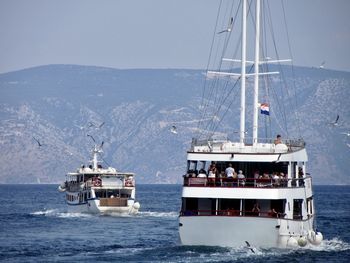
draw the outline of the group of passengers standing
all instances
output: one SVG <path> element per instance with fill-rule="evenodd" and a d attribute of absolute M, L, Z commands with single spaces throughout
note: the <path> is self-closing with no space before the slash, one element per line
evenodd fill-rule
<path fill-rule="evenodd" d="M 246 182 L 246 178 L 241 169 L 237 173 L 230 162 L 225 170 L 225 171 L 220 173 L 217 167 L 215 162 L 213 161 L 210 165 L 207 172 L 205 169 L 201 169 L 197 172 L 187 174 L 187 177 L 192 175 L 192 177 L 203 178 L 207 178 L 209 183 L 215 183 L 215 179 L 219 179 L 224 182 L 230 182 L 237 181 L 239 186 L 245 186 Z M 253 176 L 255 183 L 261 183 L 269 181 L 271 183 L 275 186 L 279 186 L 283 185 L 286 180 L 287 176 L 282 172 L 274 172 L 271 174 L 265 172 L 261 175 L 259 171 L 255 171 Z"/>

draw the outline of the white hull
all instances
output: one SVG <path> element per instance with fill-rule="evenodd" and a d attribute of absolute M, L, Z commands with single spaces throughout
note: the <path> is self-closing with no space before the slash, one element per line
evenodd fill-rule
<path fill-rule="evenodd" d="M 297 243 L 301 236 L 306 239 L 312 225 L 311 219 L 304 221 L 296 221 L 274 218 L 252 217 L 213 216 L 180 216 L 179 223 L 180 223 L 179 232 L 182 245 L 199 245 L 212 246 L 235 247 L 247 246 L 247 242 L 254 247 L 276 247 L 285 248 L 296 245 L 289 240 L 292 237 Z"/>
<path fill-rule="evenodd" d="M 116 206 L 101 206 L 99 205 L 100 201 L 98 200 L 90 200 L 85 203 L 81 204 L 69 204 L 68 202 L 68 212 L 71 213 L 80 213 L 101 214 L 123 214 L 134 215 L 138 213 L 139 209 L 140 206 L 138 202 L 133 202 L 128 204 L 128 206 L 122 206 L 124 207 Z"/>

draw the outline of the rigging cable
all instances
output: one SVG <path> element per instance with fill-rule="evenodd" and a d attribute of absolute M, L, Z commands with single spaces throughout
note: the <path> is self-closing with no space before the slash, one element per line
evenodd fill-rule
<path fill-rule="evenodd" d="M 269 26 L 271 34 L 273 44 L 275 53 L 276 55 L 276 59 L 279 60 L 280 58 L 277 49 L 276 40 L 274 36 L 274 32 L 272 20 L 271 11 L 270 7 L 268 2 L 267 1 L 267 6 L 268 14 L 267 21 L 269 24 Z M 277 93 L 274 87 L 272 85 L 272 90 L 275 96 L 275 100 L 279 109 L 280 109 L 281 116 L 284 122 L 285 127 L 285 131 L 288 136 L 288 130 L 286 114 L 285 109 L 281 104 L 280 99 L 279 101 Z M 283 79 L 285 79 L 284 76 L 282 69 L 280 73 L 280 74 Z M 281 69 L 281 65 L 282 64 L 278 63 L 280 69 Z M 281 91 L 283 97 L 283 90 L 281 87 Z M 276 121 L 278 125 L 278 118 L 276 118 Z M 265 66 L 268 68 L 268 65 Z"/>
<path fill-rule="evenodd" d="M 221 6 L 222 4 L 222 0 L 221 0 L 218 9 L 217 14 L 216 21 L 213 34 L 210 50 L 209 55 L 208 61 L 206 69 L 206 73 L 208 71 L 213 49 L 215 37 L 216 32 L 217 28 Z M 204 99 L 206 90 L 207 82 L 207 77 L 205 77 L 204 82 L 202 94 L 202 97 L 200 105 L 201 105 L 200 108 L 202 108 L 202 106 L 204 110 Z M 199 132 L 202 121 L 199 121 L 197 127 Z M 203 119 L 204 119 L 205 111 L 203 111 L 200 120 Z"/>
<path fill-rule="evenodd" d="M 295 82 L 296 82 L 294 67 L 293 58 L 290 41 L 289 33 L 287 23 L 286 14 L 284 4 L 284 0 L 281 1 L 281 2 L 283 13 L 285 29 L 287 37 L 288 46 L 290 58 L 291 58 L 292 76 L 292 80 L 294 92 L 295 104 L 295 115 L 297 123 L 298 133 L 298 137 L 301 137 L 300 124 L 299 114 L 298 110 L 299 108 L 297 96 L 296 86 Z"/>
<path fill-rule="evenodd" d="M 213 112 L 219 113 L 221 106 L 222 102 L 219 100 L 224 96 L 219 96 L 220 94 L 218 91 L 220 87 L 220 82 L 217 76 L 210 84 L 210 89 L 208 93 L 208 98 L 204 106 L 204 100 L 206 95 L 204 90 L 202 96 L 203 106 L 203 111 L 201 119 L 202 120 L 198 125 L 198 129 L 201 137 L 205 133 L 208 128 L 209 127 L 214 125 L 214 122 L 217 117 L 215 114 L 211 114 L 212 116 L 211 121 L 205 126 L 201 132 L 199 128 L 203 123 L 203 119 L 204 120 L 209 118 L 204 118 L 209 114 L 208 112 L 209 108 L 209 104 L 213 106 L 214 108 L 212 111 Z M 225 53 L 226 53 L 228 45 L 232 30 L 230 30 L 229 34 L 225 34 L 225 39 L 223 45 L 223 50 L 221 54 L 218 67 L 218 71 L 221 71 L 222 65 L 222 61 Z M 236 21 L 238 16 L 238 9 L 233 19 L 231 27 L 234 27 Z M 224 91 L 227 91 L 229 81 L 226 81 L 223 86 Z M 232 14 L 234 5 L 233 2 L 230 9 Z M 219 105 L 219 109 L 215 109 L 215 104 L 216 105 Z M 217 29 L 215 28 L 214 37 L 215 37 Z M 208 70 L 210 62 L 209 60 L 207 70 Z M 216 23 L 216 28 L 217 28 L 218 20 Z M 217 47 L 221 46 L 218 43 Z M 219 8 L 218 13 L 221 12 Z M 215 57 L 217 57 L 218 51 Z M 213 47 L 210 48 L 213 49 Z M 212 49 L 211 52 L 212 54 Z M 207 80 L 206 83 L 207 85 Z M 214 101 L 213 99 L 214 96 Z"/>

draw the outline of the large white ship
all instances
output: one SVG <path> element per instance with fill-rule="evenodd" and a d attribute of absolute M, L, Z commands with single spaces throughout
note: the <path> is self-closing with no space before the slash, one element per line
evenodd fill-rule
<path fill-rule="evenodd" d="M 270 138 L 258 139 L 259 114 L 263 113 L 268 121 L 270 117 L 269 103 L 262 103 L 259 94 L 259 80 L 279 73 L 277 72 L 262 71 L 262 66 L 271 63 L 279 63 L 283 60 L 267 58 L 262 59 L 262 50 L 261 43 L 266 43 L 260 37 L 262 30 L 260 26 L 261 21 L 267 21 L 261 18 L 261 3 L 267 3 L 259 0 L 249 1 L 249 11 L 247 0 L 242 0 L 231 5 L 232 17 L 228 17 L 228 26 L 215 35 L 227 41 L 234 32 L 238 14 L 234 7 L 240 10 L 242 23 L 240 40 L 241 44 L 241 59 L 225 58 L 226 53 L 220 53 L 219 71 L 207 71 L 209 81 L 213 86 L 225 79 L 227 87 L 240 82 L 240 117 L 239 139 L 232 141 L 228 139 L 214 139 L 213 133 L 206 138 L 193 138 L 191 147 L 187 154 L 187 171 L 184 177 L 182 196 L 182 205 L 179 218 L 179 233 L 182 244 L 189 245 L 223 246 L 238 247 L 242 246 L 265 247 L 292 247 L 321 244 L 323 238 L 322 234 L 315 229 L 315 210 L 311 176 L 307 172 L 307 164 L 308 158 L 303 139 Z M 250 78 L 254 79 L 253 83 L 252 114 L 252 138 L 246 138 L 246 88 Z M 255 41 L 254 61 L 248 61 L 246 57 L 247 17 L 251 17 Z M 224 71 L 223 62 L 240 62 L 241 72 Z M 211 96 L 215 97 L 219 89 L 210 87 L 213 91 Z M 226 98 L 220 100 L 219 96 L 217 103 L 225 102 Z M 247 65 L 251 66 L 251 71 L 246 72 Z M 228 45 L 226 41 L 222 46 L 227 49 Z M 268 100 L 265 93 L 264 102 Z M 204 127 L 200 132 L 205 133 Z"/>
<path fill-rule="evenodd" d="M 83 165 L 74 172 L 67 173 L 66 177 L 66 181 L 59 186 L 59 191 L 65 192 L 66 202 L 68 206 L 68 212 L 77 213 L 126 214 L 136 214 L 140 207 L 140 203 L 135 201 L 135 173 L 118 172 L 114 167 L 103 168 L 98 159 L 98 154 L 102 152 L 102 146 L 95 145 L 92 154 L 92 160 L 88 166 Z"/>

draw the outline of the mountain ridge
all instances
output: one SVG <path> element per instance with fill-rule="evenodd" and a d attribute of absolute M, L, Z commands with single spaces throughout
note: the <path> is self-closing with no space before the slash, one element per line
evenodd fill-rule
<path fill-rule="evenodd" d="M 136 172 L 140 183 L 180 183 L 186 167 L 186 153 L 201 115 L 199 107 L 204 79 L 204 70 L 172 69 L 115 69 L 102 67 L 71 65 L 45 65 L 13 72 L 0 74 L 0 143 L 2 150 L 0 161 L 0 183 L 31 183 L 35 182 L 54 183 L 64 180 L 64 174 L 75 169 L 90 158 L 88 150 L 93 146 L 86 134 L 91 133 L 100 142 L 105 141 L 103 158 L 111 165 L 121 170 Z M 349 131 L 349 101 L 350 73 L 323 69 L 294 67 L 295 78 L 288 74 L 289 81 L 297 83 L 301 124 L 300 128 L 308 146 L 310 171 L 314 176 L 314 182 L 320 184 L 349 184 L 350 180 L 346 175 L 349 158 L 349 139 L 340 133 Z M 227 117 L 232 119 L 222 123 L 223 134 L 237 130 L 237 114 L 232 109 Z M 334 127 L 328 124 L 336 118 L 336 114 L 340 115 L 340 126 Z M 86 126 L 89 122 L 97 124 L 105 123 L 100 130 Z M 169 130 L 174 123 L 178 128 L 178 134 L 172 134 Z M 39 147 L 32 137 L 37 138 L 47 146 Z"/>

